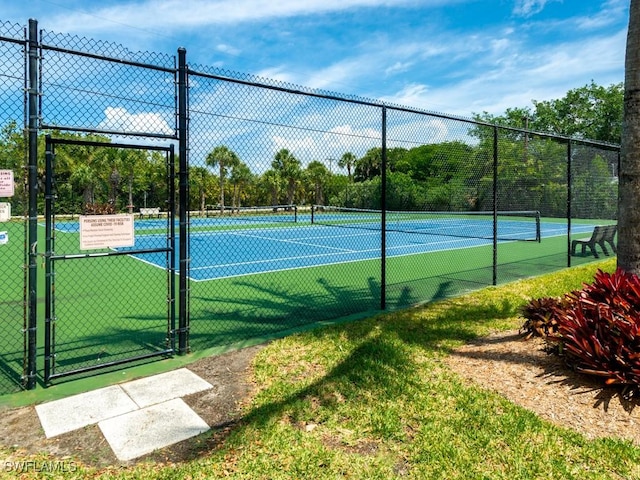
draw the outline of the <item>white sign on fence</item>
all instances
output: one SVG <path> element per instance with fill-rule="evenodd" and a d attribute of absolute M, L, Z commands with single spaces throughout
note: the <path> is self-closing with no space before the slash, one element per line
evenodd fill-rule
<path fill-rule="evenodd" d="M 0 245 L 7 244 L 9 239 L 8 236 L 8 232 L 4 231 L 2 232 L 0 232 Z"/>
<path fill-rule="evenodd" d="M 12 197 L 14 194 L 14 176 L 12 170 L 0 170 L 0 197 Z"/>
<path fill-rule="evenodd" d="M 84 215 L 80 216 L 80 249 L 83 250 L 133 246 L 135 244 L 134 225 L 134 214 L 115 214 L 113 215 Z"/>
<path fill-rule="evenodd" d="M 0 222 L 2 222 L 9 221 L 11 217 L 11 205 L 10 203 L 0 202 Z"/>

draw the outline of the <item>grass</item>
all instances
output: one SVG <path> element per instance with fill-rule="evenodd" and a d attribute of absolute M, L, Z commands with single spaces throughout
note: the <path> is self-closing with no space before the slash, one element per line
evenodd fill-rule
<path fill-rule="evenodd" d="M 269 344 L 255 359 L 253 373 L 258 393 L 244 409 L 244 420 L 229 431 L 204 434 L 194 449 L 193 459 L 179 464 L 146 463 L 127 468 L 96 469 L 77 463 L 77 471 L 64 473 L 64 478 L 215 478 L 222 477 L 256 479 L 326 478 L 515 479 L 640 479 L 640 449 L 625 441 L 613 439 L 588 440 L 576 432 L 555 426 L 495 394 L 467 384 L 447 368 L 442 360 L 456 347 L 478 336 L 522 326 L 517 309 L 531 297 L 560 295 L 592 280 L 596 267 L 613 272 L 616 261 L 608 260 L 498 287 L 488 288 L 456 298 L 434 302 L 421 307 L 381 314 L 364 320 L 326 327 L 287 337 Z"/>

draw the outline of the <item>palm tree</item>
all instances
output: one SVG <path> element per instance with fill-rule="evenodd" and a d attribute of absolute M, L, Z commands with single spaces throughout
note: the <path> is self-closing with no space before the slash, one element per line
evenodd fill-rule
<path fill-rule="evenodd" d="M 281 177 L 282 178 L 287 181 L 287 204 L 291 206 L 294 202 L 296 186 L 302 175 L 301 163 L 288 149 L 282 149 L 275 155 L 275 159 L 272 163 L 272 168 L 279 172 Z"/>
<path fill-rule="evenodd" d="M 638 202 L 640 195 L 640 0 L 631 0 L 630 4 L 629 21 L 626 49 L 625 72 L 624 115 L 619 180 L 618 218 L 619 232 L 619 239 L 617 263 L 620 268 L 631 273 L 640 274 L 640 208 Z"/>
<path fill-rule="evenodd" d="M 79 164 L 73 171 L 70 177 L 70 182 L 83 191 L 83 204 L 85 208 L 95 203 L 94 189 L 98 183 L 98 178 L 95 172 L 89 164 Z"/>
<path fill-rule="evenodd" d="M 189 181 L 190 183 L 190 191 L 197 195 L 198 208 L 203 216 L 206 208 L 207 192 L 213 189 L 214 177 L 208 169 L 204 167 L 190 167 Z"/>
<path fill-rule="evenodd" d="M 370 180 L 375 177 L 380 175 L 380 171 L 382 162 L 382 151 L 380 147 L 375 147 L 368 150 L 363 157 L 356 162 L 356 176 L 363 180 Z"/>
<path fill-rule="evenodd" d="M 281 182 L 281 178 L 279 172 L 274 169 L 270 169 L 263 174 L 261 178 L 262 182 L 266 185 L 269 190 L 271 197 L 271 205 L 278 205 L 278 196 Z"/>
<path fill-rule="evenodd" d="M 133 212 L 134 205 L 133 196 L 135 191 L 139 190 L 141 181 L 144 177 L 145 171 L 148 165 L 148 153 L 142 150 L 132 150 L 118 149 L 117 152 L 119 158 L 119 162 L 127 180 L 128 202 L 127 206 L 129 213 Z M 134 189 L 134 184 L 135 182 L 136 188 Z"/>
<path fill-rule="evenodd" d="M 314 195 L 314 199 L 313 201 L 315 205 L 324 205 L 324 198 L 323 187 L 330 175 L 329 171 L 323 163 L 318 161 L 311 161 L 307 167 L 306 171 L 307 177 L 313 185 Z"/>
<path fill-rule="evenodd" d="M 356 158 L 354 154 L 350 152 L 345 152 L 342 156 L 338 162 L 338 166 L 341 168 L 347 168 L 348 177 L 350 182 L 352 181 L 352 169 L 356 162 Z"/>
<path fill-rule="evenodd" d="M 251 181 L 252 177 L 250 168 L 244 162 L 240 162 L 232 167 L 230 177 L 230 181 L 232 182 L 233 188 L 232 207 L 240 207 L 240 201 L 244 187 Z"/>
<path fill-rule="evenodd" d="M 213 167 L 219 166 L 220 198 L 220 206 L 222 214 L 224 211 L 225 202 L 224 195 L 224 184 L 227 173 L 227 169 L 232 167 L 240 162 L 238 155 L 223 144 L 214 148 L 215 149 L 206 156 L 206 164 Z"/>

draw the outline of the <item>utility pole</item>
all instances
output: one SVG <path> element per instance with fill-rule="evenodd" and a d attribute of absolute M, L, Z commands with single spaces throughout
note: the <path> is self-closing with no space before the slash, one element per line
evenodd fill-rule
<path fill-rule="evenodd" d="M 525 131 L 524 132 L 524 162 L 526 165 L 528 158 L 528 135 L 529 119 L 528 115 L 523 117 Z"/>

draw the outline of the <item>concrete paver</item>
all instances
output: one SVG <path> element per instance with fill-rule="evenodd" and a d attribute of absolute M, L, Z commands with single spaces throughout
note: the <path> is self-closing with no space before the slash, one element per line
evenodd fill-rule
<path fill-rule="evenodd" d="M 139 407 L 144 407 L 212 388 L 212 385 L 207 382 L 186 368 L 180 369 L 128 382 L 120 385 L 122 388 Z"/>
<path fill-rule="evenodd" d="M 98 422 L 104 419 L 116 416 L 139 409 L 138 405 L 118 386 L 112 386 L 37 405 L 35 408 L 47 438 L 54 437 Z"/>
<path fill-rule="evenodd" d="M 136 458 L 160 448 L 170 445 L 207 431 L 209 427 L 182 399 L 178 398 L 147 407 L 116 417 L 102 421 L 98 424 L 102 432 L 118 459 L 124 461 Z"/>
<path fill-rule="evenodd" d="M 213 386 L 186 368 L 176 370 L 84 393 L 38 405 L 35 408 L 47 438 L 51 438 L 96 423 L 119 460 L 127 461 L 207 431 L 210 427 L 183 401 L 181 397 L 209 389 Z"/>

